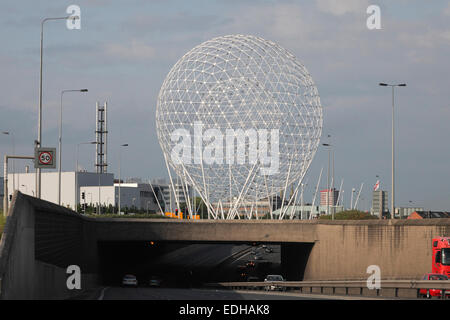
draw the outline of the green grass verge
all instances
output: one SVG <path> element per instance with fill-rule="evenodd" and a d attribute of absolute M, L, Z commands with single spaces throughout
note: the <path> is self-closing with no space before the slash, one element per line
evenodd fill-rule
<path fill-rule="evenodd" d="M 6 222 L 6 217 L 3 216 L 3 213 L 0 209 L 0 237 L 3 232 L 3 229 Z"/>

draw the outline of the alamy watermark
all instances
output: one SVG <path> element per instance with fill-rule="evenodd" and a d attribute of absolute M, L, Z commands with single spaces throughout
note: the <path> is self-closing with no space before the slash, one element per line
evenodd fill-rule
<path fill-rule="evenodd" d="M 377 5 L 371 5 L 367 7 L 366 13 L 370 15 L 367 19 L 366 22 L 367 27 L 369 30 L 380 29 L 381 29 L 381 11 L 379 6 Z"/>
<path fill-rule="evenodd" d="M 200 121 L 195 121 L 193 133 L 184 128 L 177 129 L 172 132 L 170 137 L 171 141 L 175 144 L 171 151 L 171 158 L 174 164 L 200 164 L 204 163 L 208 165 L 216 164 L 221 165 L 225 164 L 232 165 L 237 164 L 241 165 L 246 163 L 254 165 L 259 161 L 260 165 L 260 174 L 265 175 L 273 175 L 278 173 L 279 169 L 279 129 L 226 129 L 224 133 L 221 130 L 212 128 L 203 130 L 204 124 Z M 204 142 L 206 144 L 203 149 Z"/>
<path fill-rule="evenodd" d="M 66 283 L 67 289 L 72 290 L 76 289 L 79 290 L 81 289 L 81 270 L 79 266 L 77 265 L 71 265 L 67 267 L 66 272 L 66 273 L 71 275 L 67 277 Z"/>
<path fill-rule="evenodd" d="M 366 273 L 370 274 L 370 275 L 367 280 L 367 288 L 370 290 L 376 289 L 380 289 L 381 287 L 381 271 L 379 266 L 377 265 L 371 265 L 367 267 L 366 272 Z"/>
<path fill-rule="evenodd" d="M 69 15 L 69 17 L 66 21 L 66 25 L 67 29 L 71 30 L 76 29 L 78 30 L 81 29 L 81 10 L 79 6 L 77 5 L 71 5 L 67 7 L 66 11 Z"/>

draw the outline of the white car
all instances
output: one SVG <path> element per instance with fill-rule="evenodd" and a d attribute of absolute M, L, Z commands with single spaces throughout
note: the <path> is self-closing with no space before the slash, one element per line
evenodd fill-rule
<path fill-rule="evenodd" d="M 137 286 L 138 284 L 136 276 L 129 274 L 128 274 L 123 277 L 122 284 L 124 286 Z"/>
<path fill-rule="evenodd" d="M 264 280 L 264 282 L 283 282 L 285 281 L 283 277 L 280 275 L 267 275 L 267 276 Z M 272 283 L 264 288 L 267 291 L 285 291 L 285 287 L 284 286 L 280 286 L 274 283 Z"/>

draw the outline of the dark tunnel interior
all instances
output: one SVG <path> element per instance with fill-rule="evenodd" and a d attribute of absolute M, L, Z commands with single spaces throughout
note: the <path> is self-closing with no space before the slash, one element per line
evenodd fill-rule
<path fill-rule="evenodd" d="M 135 275 L 138 281 L 138 286 L 150 286 L 151 279 L 159 279 L 161 286 L 182 288 L 191 287 L 202 287 L 205 283 L 236 281 L 263 281 L 268 274 L 281 274 L 287 280 L 302 280 L 307 261 L 312 248 L 313 244 L 297 243 L 264 243 L 256 242 L 252 243 L 196 242 L 162 242 L 151 240 L 147 241 L 98 241 L 99 272 L 101 285 L 120 286 L 124 276 L 128 274 Z"/>

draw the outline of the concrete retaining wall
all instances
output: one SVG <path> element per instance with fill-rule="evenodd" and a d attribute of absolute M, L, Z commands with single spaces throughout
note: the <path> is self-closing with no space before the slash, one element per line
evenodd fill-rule
<path fill-rule="evenodd" d="M 42 299 L 65 298 L 81 293 L 66 289 L 66 268 L 73 264 L 80 266 L 82 274 L 82 288 L 86 289 L 96 286 L 99 261 L 98 241 L 163 241 L 237 243 L 277 243 L 282 245 L 282 259 L 287 273 L 292 274 L 292 280 L 362 280 L 368 277 L 366 270 L 369 265 L 380 266 L 382 279 L 419 279 L 423 273 L 431 272 L 431 238 L 439 236 L 450 236 L 450 219 L 404 220 L 328 221 L 310 221 L 288 220 L 283 221 L 251 220 L 216 221 L 206 220 L 199 221 L 123 219 L 99 219 L 87 218 L 65 208 L 16 192 L 0 245 L 0 297 L 4 299 Z"/>
<path fill-rule="evenodd" d="M 82 232 L 83 220 L 68 210 L 44 201 L 40 201 L 17 192 L 16 191 L 0 244 L 0 299 L 63 299 L 81 294 L 81 290 L 68 290 L 66 284 L 67 277 L 66 268 L 72 264 L 80 265 L 82 273 L 81 280 L 81 289 L 88 289 L 96 285 L 96 274 L 84 272 L 82 265 L 86 265 L 82 252 L 85 245 L 82 240 L 82 233 L 80 233 L 77 240 L 73 239 L 74 234 L 67 233 L 67 229 L 78 225 L 78 231 Z M 59 214 L 53 221 L 46 219 L 47 216 L 54 217 Z M 40 228 L 36 228 L 36 220 L 41 222 Z"/>
<path fill-rule="evenodd" d="M 305 272 L 304 280 L 360 280 L 368 277 L 366 270 L 369 265 L 376 265 L 380 267 L 382 279 L 419 279 L 425 273 L 431 272 L 432 254 L 432 238 L 439 236 L 450 236 L 450 219 L 430 219 L 419 221 L 405 220 L 383 221 L 348 221 L 320 222 L 317 226 L 317 240 L 312 249 Z"/>

